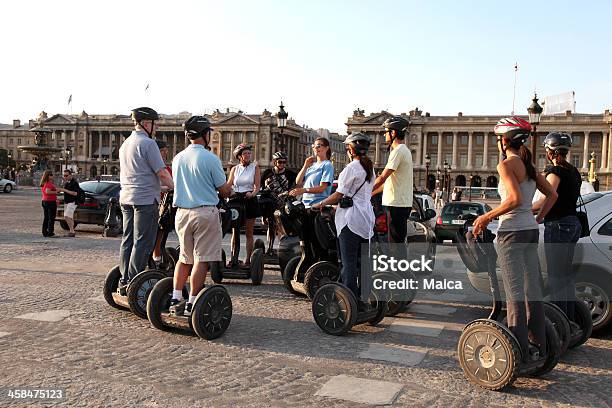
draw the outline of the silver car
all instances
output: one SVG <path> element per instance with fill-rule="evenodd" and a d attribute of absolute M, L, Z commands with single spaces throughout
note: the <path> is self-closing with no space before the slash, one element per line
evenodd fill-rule
<path fill-rule="evenodd" d="M 16 183 L 10 180 L 4 178 L 0 178 L 0 191 L 7 193 L 9 193 L 17 187 Z"/>
<path fill-rule="evenodd" d="M 573 267 L 576 272 L 576 291 L 577 297 L 585 302 L 590 309 L 593 321 L 593 331 L 599 331 L 606 327 L 612 320 L 612 191 L 605 192 L 595 192 L 583 196 L 585 206 L 589 221 L 590 235 L 581 238 L 576 247 L 573 262 Z M 468 269 L 467 274 L 471 284 L 477 291 L 490 294 L 489 281 L 486 273 L 474 273 Z M 540 244 L 540 262 L 543 278 L 547 278 L 546 264 L 544 253 L 544 246 Z M 544 232 L 544 225 L 540 224 L 540 241 L 543 242 Z M 502 280 L 498 269 L 498 279 Z M 495 229 L 494 225 L 490 225 L 490 229 Z"/>

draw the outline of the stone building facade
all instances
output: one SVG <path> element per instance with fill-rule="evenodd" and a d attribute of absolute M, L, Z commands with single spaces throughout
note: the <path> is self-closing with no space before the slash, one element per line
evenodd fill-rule
<path fill-rule="evenodd" d="M 411 121 L 406 141 L 412 152 L 415 170 L 414 177 L 417 188 L 434 188 L 443 175 L 443 162 L 448 162 L 451 166 L 451 175 L 452 185 L 467 186 L 471 177 L 473 187 L 496 187 L 499 176 L 495 168 L 500 158 L 493 129 L 497 121 L 504 116 L 499 115 L 481 116 L 459 114 L 455 116 L 433 116 L 418 109 L 400 115 Z M 564 115 L 542 116 L 541 122 L 537 127 L 536 162 L 538 170 L 542 170 L 547 165 L 542 141 L 550 131 L 562 131 L 570 133 L 573 137 L 574 145 L 568 158 L 580 171 L 586 180 L 591 152 L 595 152 L 596 160 L 596 169 L 601 191 L 612 188 L 612 115 L 608 109 L 602 114 L 579 114 L 568 112 Z M 356 109 L 346 123 L 348 134 L 359 131 L 369 134 L 375 142 L 372 155 L 377 170 L 383 169 L 388 155 L 381 124 L 393 114 L 384 111 L 367 115 L 360 109 Z M 425 158 L 428 154 L 431 160 L 428 171 L 425 164 Z"/>
<path fill-rule="evenodd" d="M 27 163 L 27 164 L 31 163 L 32 158 L 30 155 L 20 151 L 17 147 L 21 145 L 34 144 L 34 135 L 28 130 L 34 126 L 34 122 L 30 120 L 28 124 L 23 124 L 18 120 L 14 120 L 12 124 L 0 124 L 0 150 L 6 150 L 11 156 L 11 161 L 15 163 L 15 167 L 18 167 L 22 164 Z"/>
<path fill-rule="evenodd" d="M 72 151 L 67 163 L 78 168 L 80 173 L 88 177 L 94 177 L 98 175 L 119 175 L 119 148 L 124 139 L 129 136 L 134 127 L 133 123 L 129 115 L 90 115 L 84 112 L 79 115 L 56 114 L 50 117 L 43 111 L 36 122 L 54 132 L 48 138 L 49 145 Z M 293 167 L 302 166 L 298 162 L 298 143 L 302 134 L 302 128 L 290 118 L 282 133 L 278 127 L 276 117 L 266 110 L 260 115 L 246 114 L 242 112 L 221 112 L 217 110 L 211 115 L 207 115 L 213 125 L 211 140 L 211 150 L 221 158 L 224 168 L 228 169 L 237 162 L 231 153 L 239 143 L 247 143 L 253 147 L 253 158 L 264 168 L 270 166 L 272 153 L 283 146 L 289 155 L 289 165 Z M 187 112 L 174 115 L 161 115 L 155 138 L 169 143 L 169 161 L 188 144 L 182 126 L 183 122 L 192 115 Z M 58 172 L 63 160 L 55 156 L 55 168 Z M 23 157 L 20 163 L 29 164 L 31 158 Z M 28 135 L 29 141 L 33 142 L 33 135 Z"/>

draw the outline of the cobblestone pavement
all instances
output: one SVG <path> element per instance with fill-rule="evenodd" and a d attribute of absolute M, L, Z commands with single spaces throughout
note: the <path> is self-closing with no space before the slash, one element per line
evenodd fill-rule
<path fill-rule="evenodd" d="M 466 406 L 612 406 L 612 337 L 608 332 L 567 353 L 553 372 L 540 379 L 520 378 L 508 392 L 489 392 L 474 387 L 465 380 L 456 358 L 456 344 L 463 325 L 472 319 L 487 316 L 486 301 L 475 305 L 461 300 L 471 289 L 458 265 L 451 260 L 453 248 L 441 248 L 437 262 L 446 277 L 464 280 L 465 290 L 444 298 L 444 294 L 421 294 L 407 312 L 394 319 L 387 318 L 377 327 L 359 326 L 343 338 L 324 335 L 313 322 L 309 301 L 290 295 L 282 285 L 278 269 L 267 267 L 262 286 L 255 287 L 244 281 L 230 281 L 225 285 L 231 295 L 234 313 L 229 329 L 221 339 L 209 342 L 185 332 L 163 332 L 152 328 L 147 321 L 109 307 L 100 296 L 105 273 L 117 262 L 119 239 L 101 238 L 101 227 L 78 227 L 77 238 L 43 238 L 39 233 L 42 216 L 38 192 L 26 189 L 0 195 L 0 362 L 1 368 L 0 387 L 65 387 L 68 400 L 56 404 L 82 407 L 99 406 L 183 407 L 188 406 L 273 406 L 277 407 L 312 406 L 367 406 L 325 394 L 332 386 L 328 382 L 350 377 L 399 384 L 399 392 L 389 399 L 393 406 L 461 407 Z M 59 322 L 15 318 L 20 315 L 45 311 L 65 311 Z M 377 382 L 368 382 L 369 391 L 376 393 Z M 14 401 L 12 406 L 24 405 Z"/>

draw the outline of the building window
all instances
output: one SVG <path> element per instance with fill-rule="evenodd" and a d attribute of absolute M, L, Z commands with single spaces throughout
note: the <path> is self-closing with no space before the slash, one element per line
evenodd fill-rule
<path fill-rule="evenodd" d="M 255 142 L 255 132 L 247 132 L 247 143 L 252 144 Z"/>
<path fill-rule="evenodd" d="M 231 142 L 231 136 L 229 132 L 222 132 L 222 140 L 223 144 L 230 144 Z"/>
<path fill-rule="evenodd" d="M 579 146 L 581 143 L 581 136 L 579 135 L 572 135 L 572 145 L 577 146 Z"/>
<path fill-rule="evenodd" d="M 229 147 L 225 147 L 224 145 L 223 150 L 222 160 L 225 162 L 226 162 L 230 160 L 230 152 L 231 148 Z"/>
<path fill-rule="evenodd" d="M 430 154 L 431 161 L 430 166 L 430 168 L 436 168 L 438 164 L 437 155 L 437 153 L 433 153 L 435 154 Z"/>
<path fill-rule="evenodd" d="M 489 135 L 489 143 L 492 145 L 497 145 L 497 137 L 494 133 L 493 135 Z"/>
<path fill-rule="evenodd" d="M 577 168 L 581 168 L 582 164 L 581 162 L 581 158 L 579 154 L 572 154 L 571 157 L 571 162 L 573 166 Z"/>
<path fill-rule="evenodd" d="M 17 145 L 21 145 L 21 138 L 18 138 L 17 141 Z"/>
<path fill-rule="evenodd" d="M 71 132 L 70 135 L 70 139 L 71 141 L 75 140 L 75 137 L 74 132 Z"/>
<path fill-rule="evenodd" d="M 463 168 L 467 167 L 467 154 L 461 154 L 460 157 L 460 167 Z"/>
<path fill-rule="evenodd" d="M 446 138 L 446 144 L 448 145 L 452 145 L 453 143 L 453 135 L 447 135 Z"/>
<path fill-rule="evenodd" d="M 438 135 L 432 135 L 431 138 L 431 145 L 435 145 L 434 146 L 438 144 Z"/>
<path fill-rule="evenodd" d="M 477 135 L 476 138 L 476 144 L 479 145 L 483 145 L 484 141 L 484 136 L 482 135 Z"/>
<path fill-rule="evenodd" d="M 13 144 L 13 138 L 10 138 L 9 141 L 9 145 L 12 146 Z"/>
<path fill-rule="evenodd" d="M 488 166 L 493 167 L 497 166 L 497 165 L 499 162 L 499 155 L 495 154 L 494 156 L 493 154 L 489 156 Z"/>
<path fill-rule="evenodd" d="M 461 144 L 463 145 L 467 145 L 468 143 L 468 136 L 466 135 L 461 135 Z"/>
<path fill-rule="evenodd" d="M 479 168 L 483 166 L 483 156 L 480 154 L 476 154 L 475 157 L 475 165 L 478 169 Z"/>
<path fill-rule="evenodd" d="M 545 154 L 540 154 L 538 155 L 537 170 L 543 170 L 546 166 L 546 158 Z"/>
<path fill-rule="evenodd" d="M 444 156 L 444 160 L 449 164 L 454 167 L 455 165 L 455 163 L 453 163 L 453 157 L 452 153 L 446 153 Z M 441 169 L 444 164 L 444 162 L 443 162 L 439 164 Z"/>

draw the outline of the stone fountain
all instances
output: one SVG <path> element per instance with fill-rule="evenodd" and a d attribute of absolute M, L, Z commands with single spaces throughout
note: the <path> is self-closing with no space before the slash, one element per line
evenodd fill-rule
<path fill-rule="evenodd" d="M 38 173 L 51 168 L 50 161 L 50 156 L 61 151 L 63 149 L 47 145 L 47 138 L 52 132 L 52 130 L 41 126 L 38 126 L 29 130 L 35 134 L 35 145 L 30 145 L 18 146 L 17 148 L 21 151 L 31 154 L 34 158 L 32 161 L 31 174 Z"/>

